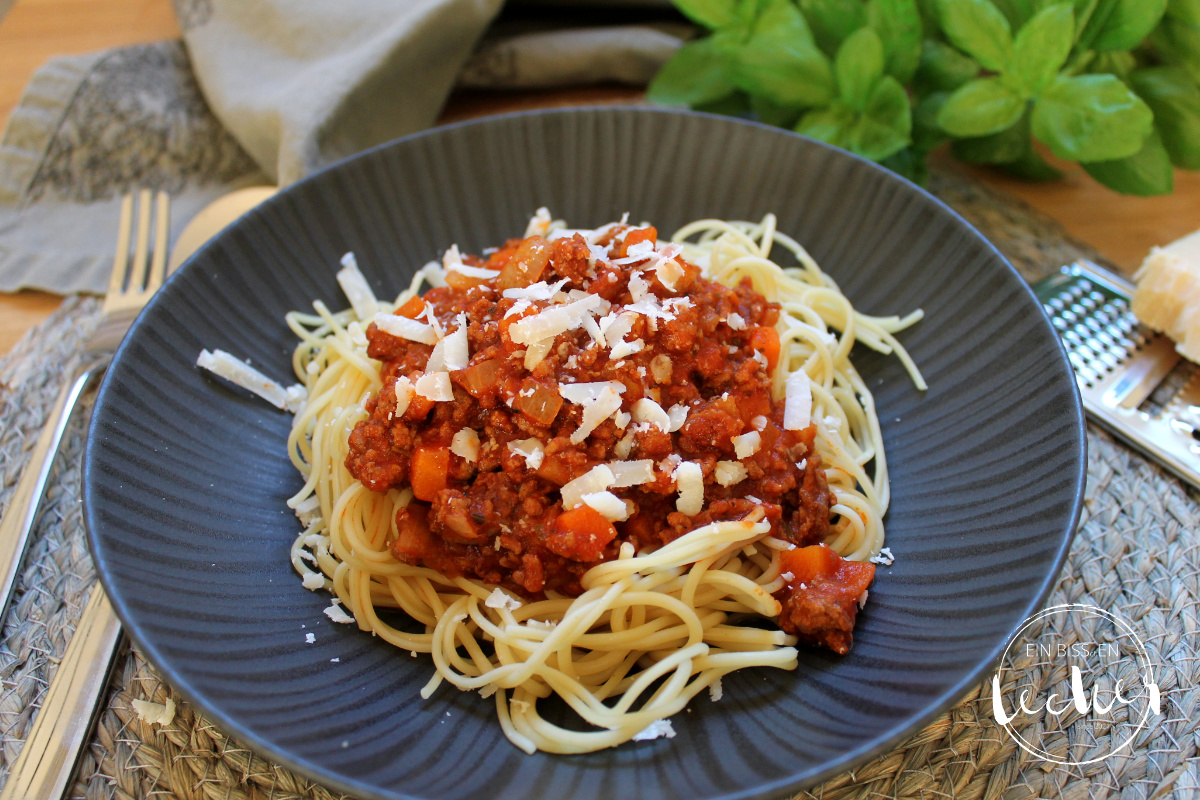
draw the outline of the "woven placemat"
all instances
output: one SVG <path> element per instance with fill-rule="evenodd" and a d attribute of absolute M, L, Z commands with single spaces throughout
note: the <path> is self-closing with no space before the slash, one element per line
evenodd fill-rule
<path fill-rule="evenodd" d="M 1199 504 L 1179 481 L 1090 425 L 1087 497 L 1081 527 L 1050 603 L 1085 603 L 1116 611 L 1131 623 L 1148 648 L 1162 694 L 1163 715 L 1152 719 L 1131 750 L 1085 767 L 1058 768 L 1023 752 L 992 720 L 988 690 L 977 691 L 891 752 L 806 793 L 817 798 L 977 798 L 1015 800 L 1037 797 L 1191 798 L 1200 793 L 1200 761 L 1197 757 L 1197 601 L 1200 596 Z M 119 659 L 111 689 L 71 795 L 96 800 L 103 798 L 330 798 L 329 791 L 258 757 L 215 728 L 163 682 L 135 649 Z M 94 582 L 80 515 L 79 467 L 85 429 L 77 421 L 66 435 L 28 564 L 20 576 L 15 603 L 6 621 L 0 651 L 0 774 L 7 776 Z M 6 503 L 73 357 L 97 316 L 98 302 L 74 297 L 0 361 L 0 504 Z M 1027 278 L 1034 279 L 1071 259 L 1097 256 L 1070 241 L 1054 223 L 1014 201 L 953 173 L 937 172 L 932 189 L 992 239 Z M 163 702 L 169 697 L 177 704 L 175 720 L 164 726 L 143 723 L 131 709 L 134 698 Z M 1046 628 L 1044 640 L 1069 644 L 1077 640 L 1078 630 Z M 1082 718 L 1068 732 L 1072 739 L 1093 735 Z M 1042 674 L 1046 687 L 1063 680 L 1062 672 L 1049 669 Z M 1015 723 L 1033 732 L 1041 721 L 1029 717 Z"/>

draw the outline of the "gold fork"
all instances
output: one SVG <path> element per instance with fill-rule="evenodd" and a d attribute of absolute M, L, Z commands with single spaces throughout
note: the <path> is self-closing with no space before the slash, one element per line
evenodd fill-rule
<path fill-rule="evenodd" d="M 125 195 L 121 208 L 116 255 L 100 323 L 84 347 L 73 374 L 61 392 L 0 525 L 0 621 L 7 610 L 31 530 L 34 525 L 54 457 L 75 405 L 90 382 L 104 373 L 119 343 L 142 308 L 164 281 L 169 233 L 169 199 L 165 192 L 139 191 L 136 232 L 133 225 L 134 195 Z M 110 665 L 121 629 L 100 586 L 95 586 L 78 629 L 88 633 L 73 637 L 19 756 L 12 769 L 0 798 L 62 797 L 79 750 L 90 729 L 95 705 L 88 693 L 100 691 L 107 679 L 107 669 L 84 686 L 71 679 L 72 673 L 88 671 L 102 658 Z M 97 615 L 106 621 L 101 625 L 91 623 Z"/>

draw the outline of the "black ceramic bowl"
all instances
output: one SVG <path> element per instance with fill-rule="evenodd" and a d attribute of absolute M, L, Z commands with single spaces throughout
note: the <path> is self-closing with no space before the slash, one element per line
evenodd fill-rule
<path fill-rule="evenodd" d="M 710 116 L 645 109 L 604 108 L 521 114 L 465 123 L 402 139 L 348 160 L 278 194 L 213 240 L 167 282 L 134 325 L 100 388 L 85 460 L 86 521 L 100 576 L 132 638 L 172 684 L 230 734 L 264 755 L 336 788 L 369 798 L 684 798 L 783 797 L 881 753 L 958 700 L 985 676 L 1013 630 L 1043 602 L 1058 573 L 1077 519 L 1084 480 L 1083 420 L 1072 373 L 1030 289 L 987 241 L 932 196 L 869 162 L 781 130 Z M 855 361 L 876 396 L 891 469 L 893 502 L 886 521 L 895 565 L 879 570 L 849 656 L 804 650 L 798 671 L 744 670 L 726 679 L 721 702 L 702 697 L 672 719 L 677 736 L 579 756 L 524 755 L 503 738 L 492 702 L 444 685 L 428 702 L 417 695 L 433 669 L 427 657 L 414 658 L 322 614 L 329 597 L 303 589 L 287 558 L 298 523 L 283 503 L 301 484 L 283 451 L 290 417 L 202 373 L 193 365 L 201 348 L 223 348 L 288 383 L 293 342 L 282 316 L 319 298 L 338 308 L 346 305 L 334 278 L 339 256 L 351 249 L 379 296 L 394 296 L 419 266 L 454 242 L 470 253 L 520 234 L 530 214 L 543 204 L 576 226 L 596 226 L 628 212 L 667 233 L 696 217 L 757 220 L 767 212 L 809 249 L 860 310 L 881 315 L 924 309 L 926 319 L 900 336 L 930 383 L 927 393 L 916 391 L 896 360 L 861 351 Z"/>

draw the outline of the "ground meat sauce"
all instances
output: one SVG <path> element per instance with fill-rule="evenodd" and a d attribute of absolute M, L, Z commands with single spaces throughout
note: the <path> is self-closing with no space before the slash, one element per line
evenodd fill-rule
<path fill-rule="evenodd" d="M 622 542 L 639 548 L 658 547 L 708 522 L 739 519 L 761 506 L 775 535 L 807 550 L 829 534 L 830 494 L 814 445 L 815 427 L 793 432 L 783 429 L 783 404 L 771 402 L 769 373 L 781 348 L 774 328 L 781 310 L 744 281 L 733 289 L 704 279 L 698 268 L 675 257 L 670 290 L 655 269 L 659 254 L 616 265 L 637 242 L 655 243 L 656 231 L 615 226 L 592 246 L 579 234 L 549 241 L 539 236 L 509 241 L 486 259 L 464 256 L 464 265 L 500 271 L 490 279 L 448 270 L 446 286 L 431 289 L 397 309 L 398 315 L 430 322 L 430 312 L 446 334 L 458 328 L 465 314 L 470 358 L 468 368 L 450 372 L 454 401 L 435 402 L 417 394 L 398 417 L 395 381 L 405 375 L 414 383 L 423 375 L 433 346 L 387 334 L 373 324 L 367 330 L 368 354 L 381 362 L 383 390 L 366 404 L 369 416 L 351 432 L 346 467 L 369 489 L 380 492 L 412 485 L 417 500 L 397 512 L 398 537 L 391 549 L 400 561 L 505 587 L 529 598 L 551 591 L 573 596 L 581 594 L 580 577 L 594 564 L 616 558 Z M 558 334 L 542 360 L 526 370 L 526 345 L 513 342 L 510 326 L 555 304 L 582 297 L 582 292 L 600 295 L 618 315 L 640 296 L 669 311 L 661 316 L 639 313 L 623 340 L 644 346 L 615 359 L 583 326 Z M 781 628 L 844 653 L 857 610 L 832 574 L 815 593 L 790 584 L 777 594 L 784 607 Z M 587 506 L 564 510 L 559 488 L 601 463 L 648 458 L 656 463 L 652 482 L 609 490 L 626 502 L 627 520 L 611 522 Z M 605 419 L 580 443 L 571 443 L 587 405 L 563 401 L 559 385 L 617 380 L 623 387 L 620 412 Z M 692 517 L 677 510 L 678 489 L 671 473 L 681 460 L 699 464 L 704 476 L 704 508 Z M 648 396 L 663 409 L 686 406 L 686 421 L 674 432 L 628 419 L 634 403 Z M 502 290 L 563 281 L 559 295 L 549 300 L 505 297 Z M 471 428 L 480 441 L 476 460 L 469 460 L 450 450 L 454 435 Z M 726 487 L 716 480 L 719 461 L 739 461 L 746 477 Z M 732 438 L 754 430 L 761 436 L 757 452 L 739 459 Z M 511 449 L 508 443 L 530 439 L 543 443 L 540 464 Z"/>

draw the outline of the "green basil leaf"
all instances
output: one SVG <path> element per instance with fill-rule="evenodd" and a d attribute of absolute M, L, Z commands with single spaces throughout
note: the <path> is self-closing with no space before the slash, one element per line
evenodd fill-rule
<path fill-rule="evenodd" d="M 1012 75 L 1026 91 L 1029 97 L 1037 94 L 1052 80 L 1066 61 L 1074 41 L 1074 12 L 1071 3 L 1060 3 L 1049 6 L 1036 14 L 1019 30 L 1014 42 L 1012 68 Z"/>
<path fill-rule="evenodd" d="M 794 129 L 798 133 L 849 150 L 850 132 L 857 116 L 853 110 L 841 103 L 836 103 L 831 106 L 806 113 Z"/>
<path fill-rule="evenodd" d="M 912 80 L 920 62 L 922 50 L 922 27 L 920 14 L 915 0 L 869 0 L 867 7 L 868 24 L 878 33 L 883 43 L 885 56 L 885 71 L 905 85 Z"/>
<path fill-rule="evenodd" d="M 674 0 L 674 5 L 686 16 L 693 21 L 711 29 L 720 29 L 730 26 L 735 22 L 736 16 L 737 0 Z"/>
<path fill-rule="evenodd" d="M 1097 31 L 1095 37 L 1090 40 L 1090 48 L 1099 51 L 1128 50 L 1139 45 L 1161 20 L 1167 7 L 1167 0 L 1119 0 Z"/>
<path fill-rule="evenodd" d="M 770 5 L 758 21 L 749 40 L 741 47 L 733 64 L 732 79 L 737 86 L 752 95 L 760 95 L 779 105 L 798 108 L 828 105 L 835 95 L 833 72 L 829 61 L 816 45 L 805 20 L 797 7 L 787 0 L 779 0 Z"/>
<path fill-rule="evenodd" d="M 921 17 L 923 29 L 931 36 L 936 35 L 940 33 L 940 19 L 937 10 L 937 0 L 916 0 Z"/>
<path fill-rule="evenodd" d="M 917 154 L 926 155 L 947 140 L 948 137 L 937 122 L 938 115 L 950 94 L 945 92 L 937 92 L 926 96 L 917 104 L 912 113 L 913 120 L 912 133 L 912 148 Z"/>
<path fill-rule="evenodd" d="M 1027 102 L 998 78 L 993 77 L 973 80 L 956 90 L 947 100 L 938 115 L 938 123 L 948 133 L 958 138 L 984 136 L 999 132 L 1019 121 Z"/>
<path fill-rule="evenodd" d="M 1151 132 L 1141 149 L 1134 155 L 1116 160 L 1084 163 L 1083 168 L 1097 181 L 1121 193 L 1142 196 L 1170 194 L 1173 189 L 1173 171 L 1168 154 L 1157 132 Z"/>
<path fill-rule="evenodd" d="M 1121 0 L 1094 0 L 1087 9 L 1077 9 L 1077 46 L 1080 51 L 1090 50 L 1092 42 L 1103 28 Z"/>
<path fill-rule="evenodd" d="M 854 110 L 861 111 L 865 108 L 872 88 L 883 74 L 884 62 L 883 45 L 878 34 L 870 27 L 863 27 L 849 36 L 842 44 L 838 51 L 834 66 L 840 97 Z"/>
<path fill-rule="evenodd" d="M 896 153 L 880 162 L 885 167 L 920 186 L 927 186 L 929 179 L 929 173 L 926 161 L 926 155 L 918 152 L 910 146 Z"/>
<path fill-rule="evenodd" d="M 835 55 L 841 43 L 852 33 L 867 24 L 867 15 L 861 0 L 799 0 L 799 5 L 811 27 L 813 35 L 818 46 L 831 57 Z"/>
<path fill-rule="evenodd" d="M 1013 29 L 1018 29 L 1035 13 L 1034 0 L 991 0 L 1004 15 Z"/>
<path fill-rule="evenodd" d="M 1017 161 L 1031 148 L 1030 129 L 1030 113 L 1027 111 L 1016 124 L 1001 132 L 983 137 L 975 137 L 956 140 L 951 147 L 955 157 L 967 163 L 982 164 L 1002 164 Z"/>
<path fill-rule="evenodd" d="M 725 49 L 715 36 L 686 43 L 675 52 L 654 78 L 648 87 L 647 98 L 650 102 L 662 105 L 678 107 L 696 106 L 717 101 L 732 93 L 736 89 L 730 74 L 730 62 Z"/>
<path fill-rule="evenodd" d="M 1185 23 L 1173 18 L 1166 18 L 1150 36 L 1150 41 L 1160 57 L 1168 65 L 1178 65 L 1187 70 L 1193 81 L 1200 83 L 1200 27 Z"/>
<path fill-rule="evenodd" d="M 1166 13 L 1174 19 L 1187 24 L 1200 27 L 1200 0 L 1169 0 Z"/>
<path fill-rule="evenodd" d="M 1098 54 L 1087 64 L 1087 72 L 1098 74 L 1110 73 L 1126 82 L 1127 77 L 1137 66 L 1137 58 L 1129 51 L 1110 51 Z"/>
<path fill-rule="evenodd" d="M 979 65 L 972 59 L 950 46 L 935 40 L 928 39 L 923 42 L 921 60 L 915 79 L 916 85 L 920 91 L 931 92 L 952 91 L 977 76 L 980 70 Z"/>
<path fill-rule="evenodd" d="M 853 124 L 850 134 L 850 150 L 873 161 L 880 161 L 908 146 L 911 140 L 912 123 L 911 108 L 907 94 L 901 84 L 892 76 L 886 76 L 877 82 L 871 91 L 865 108 Z"/>
<path fill-rule="evenodd" d="M 1179 68 L 1158 67 L 1133 71 L 1129 77 L 1134 91 L 1144 100 L 1154 113 L 1156 128 L 1161 135 L 1162 142 L 1173 164 L 1183 169 L 1200 169 L 1200 88 Z"/>
<path fill-rule="evenodd" d="M 1133 155 L 1141 149 L 1153 123 L 1153 115 L 1149 107 L 1118 79 L 1110 75 L 1083 75 L 1074 77 L 1057 77 L 1035 101 L 1032 120 L 1032 133 L 1062 159 L 1084 162 L 1113 160 Z"/>
<path fill-rule="evenodd" d="M 990 0 L 938 0 L 938 6 L 941 26 L 950 42 L 973 57 L 985 68 L 997 72 L 1005 72 L 1011 60 L 1013 44 L 1009 22 Z"/>
<path fill-rule="evenodd" d="M 738 90 L 715 101 L 697 104 L 692 107 L 696 110 L 703 112 L 743 118 L 750 118 L 752 113 L 750 101 L 746 94 Z"/>
<path fill-rule="evenodd" d="M 766 124 L 778 127 L 791 128 L 796 124 L 800 116 L 800 111 L 793 107 L 780 106 L 761 96 L 751 96 L 749 103 L 749 108 L 757 119 Z"/>
<path fill-rule="evenodd" d="M 1021 158 L 998 166 L 1005 172 L 1027 181 L 1045 182 L 1062 178 L 1063 173 L 1046 162 L 1031 146 Z"/>

